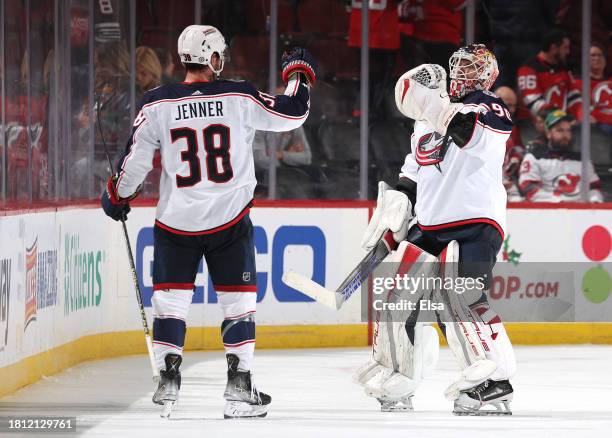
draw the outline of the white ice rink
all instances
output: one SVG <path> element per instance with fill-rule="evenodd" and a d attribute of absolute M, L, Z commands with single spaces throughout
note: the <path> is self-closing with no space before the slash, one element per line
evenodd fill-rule
<path fill-rule="evenodd" d="M 133 356 L 81 364 L 56 375 L 49 377 L 0 400 L 0 416 L 17 415 L 37 415 L 77 416 L 78 436 L 169 438 L 205 437 L 243 438 L 258 437 L 416 437 L 556 437 L 612 437 L 612 347 L 587 346 L 517 347 L 519 370 L 513 381 L 515 396 L 512 406 L 515 415 L 508 417 L 456 417 L 451 414 L 452 405 L 444 399 L 443 390 L 456 376 L 455 362 L 447 349 L 442 349 L 437 371 L 423 383 L 416 396 L 414 413 L 380 413 L 377 401 L 367 397 L 351 381 L 351 372 L 368 358 L 368 349 L 273 350 L 256 352 L 255 375 L 257 384 L 274 398 L 267 418 L 254 420 L 223 420 L 225 365 L 223 352 L 189 352 L 185 355 L 180 403 L 169 421 L 159 418 L 160 407 L 151 404 L 152 386 L 146 356 Z"/>

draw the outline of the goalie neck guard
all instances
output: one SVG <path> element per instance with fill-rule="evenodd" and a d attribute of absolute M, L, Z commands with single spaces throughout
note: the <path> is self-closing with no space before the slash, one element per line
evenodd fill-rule
<path fill-rule="evenodd" d="M 499 73 L 497 62 L 493 53 L 483 44 L 471 44 L 462 48 L 453 53 L 449 61 L 450 75 L 450 93 L 451 100 L 457 102 L 473 91 L 480 90 L 486 91 L 490 89 L 496 80 Z"/>

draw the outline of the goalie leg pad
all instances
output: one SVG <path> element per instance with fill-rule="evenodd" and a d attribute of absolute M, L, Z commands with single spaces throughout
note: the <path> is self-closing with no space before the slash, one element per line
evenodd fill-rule
<path fill-rule="evenodd" d="M 444 316 L 445 322 L 445 333 L 449 346 L 456 357 L 462 370 L 460 379 L 453 383 L 445 392 L 448 399 L 453 400 L 459 396 L 459 391 L 473 387 L 489 379 L 498 380 L 507 380 L 513 375 L 516 365 L 513 351 L 506 333 L 499 316 L 490 309 L 485 294 L 481 291 L 460 293 L 442 288 L 439 292 L 448 305 Z M 452 241 L 440 255 L 440 274 L 445 278 L 458 278 L 459 246 L 456 241 Z"/>
<path fill-rule="evenodd" d="M 438 359 L 439 341 L 436 329 L 426 324 L 417 322 L 418 311 L 403 310 L 391 312 L 387 310 L 377 311 L 374 333 L 372 359 L 358 370 L 355 376 L 355 381 L 363 386 L 367 394 L 381 400 L 401 400 L 414 394 L 425 374 L 434 367 Z M 436 258 L 412 244 L 404 241 L 400 245 L 390 261 L 398 263 L 397 273 L 415 277 L 430 275 L 436 268 Z M 389 293 L 387 302 L 400 299 L 405 291 L 394 290 Z M 414 294 L 423 296 L 430 291 L 423 290 Z"/>
<path fill-rule="evenodd" d="M 489 351 L 486 352 L 488 358 L 497 364 L 497 370 L 489 377 L 493 380 L 509 380 L 516 373 L 516 359 L 512 345 L 500 317 L 495 311 L 490 308 L 486 295 L 482 294 L 481 298 L 475 303 L 469 306 L 477 316 L 478 323 L 482 328 L 482 332 L 486 333 L 491 339 Z"/>

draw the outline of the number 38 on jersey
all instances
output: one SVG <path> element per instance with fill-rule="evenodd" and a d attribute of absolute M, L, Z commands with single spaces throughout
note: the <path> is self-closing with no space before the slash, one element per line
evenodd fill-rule
<path fill-rule="evenodd" d="M 202 172 L 205 171 L 207 179 L 215 183 L 225 183 L 233 179 L 233 171 L 230 160 L 230 128 L 222 124 L 210 124 L 200 132 L 194 129 L 187 127 L 175 128 L 170 130 L 170 136 L 173 144 L 177 145 L 177 151 L 182 161 L 188 164 L 188 172 L 176 174 L 176 185 L 180 188 L 193 186 L 202 180 Z M 205 156 L 205 169 L 202 169 L 199 153 L 201 145 Z"/>

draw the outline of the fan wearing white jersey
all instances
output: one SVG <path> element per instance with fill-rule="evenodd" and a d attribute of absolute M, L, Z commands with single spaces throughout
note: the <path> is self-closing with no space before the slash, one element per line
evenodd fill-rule
<path fill-rule="evenodd" d="M 282 76 L 287 85 L 284 95 L 273 96 L 257 91 L 249 82 L 218 79 L 224 65 L 226 45 L 222 34 L 212 26 L 191 25 L 184 30 L 178 39 L 178 52 L 186 71 L 185 81 L 161 86 L 145 93 L 124 157 L 120 162 L 117 176 L 110 179 L 102 196 L 102 204 L 107 215 L 116 220 L 126 217 L 129 210 L 128 201 L 137 195 L 141 184 L 152 167 L 154 153 L 159 150 L 163 169 L 154 230 L 153 295 L 153 346 L 161 377 L 153 402 L 161 404 L 176 400 L 180 386 L 180 367 L 185 339 L 187 313 L 194 291 L 196 275 L 200 261 L 204 257 L 224 315 L 221 330 L 228 366 L 228 380 L 224 396 L 227 401 L 224 416 L 228 418 L 264 416 L 272 397 L 256 389 L 250 374 L 255 342 L 255 312 L 257 292 L 253 229 L 249 216 L 256 184 L 252 147 L 255 130 L 288 131 L 300 127 L 308 116 L 310 87 L 315 81 L 316 62 L 305 49 L 296 48 L 282 56 Z"/>
<path fill-rule="evenodd" d="M 484 287 L 461 294 L 459 298 L 463 305 L 459 313 L 470 316 L 480 355 L 468 351 L 474 344 L 466 344 L 465 334 L 457 332 L 456 327 L 468 327 L 465 321 L 440 325 L 450 346 L 461 365 L 463 378 L 446 393 L 454 402 L 454 414 L 481 415 L 493 407 L 493 413 L 510 414 L 509 404 L 514 390 L 509 382 L 516 368 L 513 350 L 500 318 L 489 306 L 486 294 L 494 265 L 503 241 L 506 224 L 506 192 L 503 185 L 503 165 L 506 143 L 513 125 L 509 111 L 502 100 L 489 91 L 498 74 L 495 56 L 482 44 L 473 44 L 459 49 L 450 59 L 450 97 L 446 90 L 446 72 L 439 65 L 422 65 L 404 74 L 397 82 L 395 93 L 397 107 L 406 116 L 416 121 L 411 142 L 411 153 L 406 157 L 396 189 L 380 187 L 378 206 L 362 242 L 365 249 L 371 249 L 388 228 L 396 242 L 406 240 L 421 250 L 439 258 L 441 267 L 446 262 L 458 262 L 458 276 L 484 279 Z M 401 345 L 404 350 L 416 351 L 425 347 L 417 345 L 413 323 L 405 323 L 412 346 L 406 350 L 407 339 L 398 339 L 393 345 Z M 403 383 L 410 391 L 401 398 L 394 392 L 395 400 L 405 401 L 411 397 L 421 374 Z M 393 385 L 377 382 L 379 400 L 386 401 L 384 391 Z M 416 221 L 408 230 L 413 208 Z M 395 370 L 384 381 L 393 381 Z M 407 368 L 420 369 L 419 364 Z"/>

